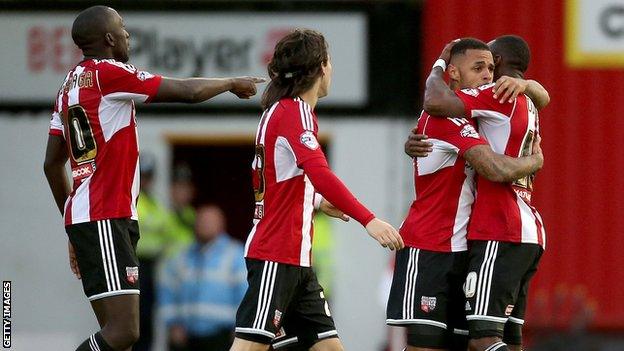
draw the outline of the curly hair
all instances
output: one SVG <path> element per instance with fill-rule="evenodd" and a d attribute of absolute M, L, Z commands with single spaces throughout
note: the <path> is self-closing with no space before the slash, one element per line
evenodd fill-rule
<path fill-rule="evenodd" d="M 308 29 L 296 29 L 280 40 L 276 45 L 273 56 L 267 67 L 268 73 L 271 80 L 263 94 L 261 103 L 264 110 L 268 108 L 283 97 L 295 97 L 311 88 L 322 73 L 322 66 L 328 62 L 328 47 L 324 36 L 319 32 Z"/>

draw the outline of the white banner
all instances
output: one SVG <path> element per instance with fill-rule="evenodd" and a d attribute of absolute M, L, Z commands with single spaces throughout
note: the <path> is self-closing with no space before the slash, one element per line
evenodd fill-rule
<path fill-rule="evenodd" d="M 614 67 L 624 67 L 624 2 L 620 0 L 566 0 L 566 55 L 568 63 L 574 67 L 601 67 L 605 68 Z"/>
<path fill-rule="evenodd" d="M 121 12 L 125 24 L 131 36 L 131 63 L 140 68 L 158 74 L 180 78 L 194 76 L 217 77 L 251 75 L 267 77 L 266 65 L 272 54 L 275 43 L 287 32 L 298 27 L 316 29 L 323 33 L 329 43 L 334 72 L 329 96 L 322 101 L 327 105 L 356 107 L 366 104 L 368 99 L 367 82 L 367 17 L 362 13 L 320 14 L 287 14 L 172 12 Z M 81 59 L 81 54 L 71 40 L 71 26 L 76 14 L 65 12 L 53 13 L 0 13 L 0 31 L 5 34 L 0 39 L 0 47 L 4 48 L 0 60 L 0 75 L 5 83 L 0 91 L 0 100 L 7 102 L 51 102 L 67 71 Z M 254 105 L 259 103 L 259 97 L 266 85 L 262 84 L 256 97 L 249 101 L 240 101 L 230 93 L 219 97 L 208 103 L 230 106 L 239 104 Z"/>

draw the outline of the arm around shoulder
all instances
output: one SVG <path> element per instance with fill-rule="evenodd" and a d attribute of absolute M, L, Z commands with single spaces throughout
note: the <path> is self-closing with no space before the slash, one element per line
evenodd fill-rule
<path fill-rule="evenodd" d="M 477 145 L 467 150 L 463 156 L 479 175 L 493 182 L 511 182 L 534 173 L 543 167 L 543 157 L 541 152 L 528 156 L 516 158 L 499 154 L 493 151 L 489 145 Z"/>
<path fill-rule="evenodd" d="M 548 91 L 538 82 L 534 80 L 528 80 L 527 83 L 526 95 L 528 95 L 534 102 L 538 110 L 540 110 L 548 105 L 550 101 L 550 97 Z"/>

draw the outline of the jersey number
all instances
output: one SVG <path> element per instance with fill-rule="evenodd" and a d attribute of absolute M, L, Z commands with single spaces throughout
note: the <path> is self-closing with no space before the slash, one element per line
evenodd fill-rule
<path fill-rule="evenodd" d="M 264 145 L 256 145 L 255 152 L 255 168 L 256 174 L 258 178 L 258 183 L 254 189 L 255 201 L 258 202 L 262 201 L 264 199 L 265 187 L 265 177 L 264 173 L 265 165 L 265 149 Z"/>
<path fill-rule="evenodd" d="M 532 147 L 535 136 L 534 131 L 529 131 L 525 137 L 523 141 L 520 156 L 530 156 L 532 153 Z M 517 180 L 512 184 L 526 189 L 532 190 L 532 183 L 534 175 L 529 175 L 525 177 Z"/>
<path fill-rule="evenodd" d="M 72 157 L 77 163 L 81 163 L 89 161 L 95 158 L 97 154 L 97 146 L 87 114 L 83 107 L 79 105 L 74 105 L 69 107 L 67 113 L 67 118 Z"/>

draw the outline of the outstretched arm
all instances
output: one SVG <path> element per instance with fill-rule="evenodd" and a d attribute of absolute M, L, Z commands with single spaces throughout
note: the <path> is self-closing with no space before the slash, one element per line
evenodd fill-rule
<path fill-rule="evenodd" d="M 266 81 L 262 78 L 252 77 L 224 78 L 191 78 L 185 79 L 167 78 L 163 77 L 157 93 L 151 102 L 170 102 L 197 103 L 205 101 L 222 93 L 229 91 L 236 95 L 242 99 L 247 99 L 256 94 L 256 84 Z"/>
<path fill-rule="evenodd" d="M 329 168 L 324 158 L 314 158 L 306 161 L 300 165 L 318 192 L 323 195 L 324 199 L 341 211 L 361 223 L 366 229 L 369 235 L 377 241 L 384 247 L 394 250 L 398 250 L 404 247 L 403 240 L 397 231 L 389 224 L 377 218 L 363 205 L 358 201 L 355 197 Z"/>
<path fill-rule="evenodd" d="M 471 148 L 466 151 L 463 156 L 479 175 L 491 181 L 498 182 L 511 182 L 532 174 L 539 170 L 543 165 L 543 156 L 540 145 L 540 138 L 538 134 L 533 145 L 533 153 L 532 155 L 515 158 L 495 153 L 489 145 L 478 145 Z"/>
<path fill-rule="evenodd" d="M 46 150 L 44 165 L 44 172 L 53 195 L 56 204 L 62 216 L 64 212 L 64 204 L 70 193 L 71 189 L 65 169 L 65 165 L 68 159 L 67 151 L 64 139 L 60 136 L 54 135 L 49 135 Z"/>

